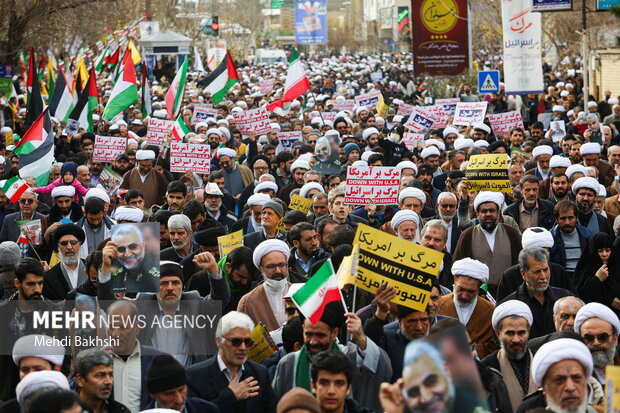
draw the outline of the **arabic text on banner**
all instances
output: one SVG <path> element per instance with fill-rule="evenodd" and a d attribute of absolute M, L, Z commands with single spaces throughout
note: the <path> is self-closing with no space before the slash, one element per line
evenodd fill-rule
<path fill-rule="evenodd" d="M 543 81 L 541 47 L 541 13 L 531 11 L 532 0 L 501 0 L 502 12 L 504 62 L 504 79 L 506 94 L 525 94 L 542 92 L 544 88 Z"/>
<path fill-rule="evenodd" d="M 217 238 L 220 255 L 222 257 L 227 255 L 233 250 L 239 247 L 243 246 L 243 230 L 238 230 L 238 231 L 228 234 L 221 236 Z"/>
<path fill-rule="evenodd" d="M 271 130 L 268 110 L 261 107 L 243 112 L 233 112 L 233 115 L 237 129 L 246 137 L 252 133 L 258 135 L 269 132 Z"/>
<path fill-rule="evenodd" d="M 213 108 L 211 104 L 195 104 L 194 107 L 191 120 L 191 124 L 195 125 L 200 122 L 204 122 L 211 117 L 214 121 L 219 110 Z"/>
<path fill-rule="evenodd" d="M 620 411 L 620 366 L 607 365 L 605 369 L 605 382 L 606 384 L 605 389 L 605 393 L 606 407 L 605 411 L 611 413 Z"/>
<path fill-rule="evenodd" d="M 436 118 L 431 113 L 424 109 L 420 107 L 415 107 L 414 111 L 410 115 L 407 122 L 403 126 L 414 131 L 414 132 L 423 133 L 423 134 L 429 131 L 433 126 L 436 120 Z"/>
<path fill-rule="evenodd" d="M 410 132 L 404 132 L 403 136 L 400 142 L 404 144 L 410 152 L 417 148 L 420 149 L 424 148 L 426 146 L 426 142 L 423 134 L 414 133 Z"/>
<path fill-rule="evenodd" d="M 512 192 L 508 172 L 508 154 L 497 154 L 475 155 L 471 157 L 468 163 L 466 173 L 467 182 L 469 186 L 469 191 Z"/>
<path fill-rule="evenodd" d="M 301 131 L 292 131 L 288 132 L 279 132 L 277 136 L 279 141 L 279 150 L 284 151 L 291 152 L 294 144 L 298 141 L 302 140 L 302 136 Z"/>
<path fill-rule="evenodd" d="M 97 135 L 95 138 L 93 153 L 93 161 L 100 162 L 108 162 L 106 163 L 114 162 L 118 156 L 126 151 L 127 139 L 124 137 L 110 137 Z"/>
<path fill-rule="evenodd" d="M 255 327 L 251 334 L 251 337 L 254 343 L 248 352 L 248 359 L 254 362 L 259 362 L 269 357 L 279 349 L 271 337 L 265 326 L 259 322 Z"/>
<path fill-rule="evenodd" d="M 292 196 L 292 197 L 288 206 L 289 209 L 294 210 L 299 210 L 306 214 L 307 214 L 312 206 L 312 199 L 304 198 L 297 194 Z"/>
<path fill-rule="evenodd" d="M 387 282 L 396 288 L 397 295 L 392 302 L 425 312 L 432 287 L 432 277 L 437 277 L 440 269 L 444 254 L 439 252 L 405 240 L 363 224 L 359 224 L 355 235 L 354 244 L 359 244 L 359 255 L 357 273 L 357 286 L 372 293 L 380 286 L 382 282 Z"/>
<path fill-rule="evenodd" d="M 498 137 L 504 136 L 508 136 L 513 128 L 517 127 L 524 128 L 523 121 L 520 112 L 516 111 L 509 112 L 494 114 L 489 114 L 489 118 L 490 124 L 494 134 Z"/>
<path fill-rule="evenodd" d="M 472 125 L 477 123 L 481 123 L 484 121 L 486 109 L 488 104 L 487 102 L 459 102 L 456 106 L 453 122 L 454 125 L 458 125 L 467 126 Z"/>
<path fill-rule="evenodd" d="M 364 106 L 371 110 L 378 104 L 380 92 L 378 91 L 374 91 L 369 93 L 355 97 L 355 102 L 357 106 Z"/>
<path fill-rule="evenodd" d="M 339 100 L 337 99 L 333 101 L 334 103 L 333 109 L 340 111 L 346 110 L 353 111 L 355 107 L 356 104 L 354 99 L 341 99 Z"/>
<path fill-rule="evenodd" d="M 437 99 L 435 102 L 436 104 L 441 105 L 448 116 L 453 116 L 456 108 L 456 105 L 460 102 L 460 98 L 447 98 L 445 99 Z"/>
<path fill-rule="evenodd" d="M 147 145 L 153 145 L 162 147 L 162 144 L 172 130 L 174 126 L 174 121 L 160 119 L 154 118 L 150 118 L 148 122 L 147 131 Z"/>
<path fill-rule="evenodd" d="M 207 174 L 210 173 L 210 167 L 211 157 L 209 145 L 173 142 L 171 145 L 170 160 L 170 167 L 171 172 L 183 172 L 191 171 L 197 173 Z"/>
<path fill-rule="evenodd" d="M 345 198 L 345 204 L 362 205 L 368 204 L 371 201 L 378 205 L 394 205 L 398 203 L 398 193 L 400 182 L 400 170 L 392 167 L 380 167 L 366 166 L 356 167 L 348 166 L 347 171 Z"/>
<path fill-rule="evenodd" d="M 408 104 L 404 103 L 398 104 L 398 108 L 397 115 L 404 116 L 412 115 L 411 114 L 415 108 L 415 106 L 413 105 Z"/>
<path fill-rule="evenodd" d="M 272 90 L 275 84 L 275 79 L 267 79 L 259 82 L 259 85 L 260 93 L 264 95 L 268 95 Z"/>

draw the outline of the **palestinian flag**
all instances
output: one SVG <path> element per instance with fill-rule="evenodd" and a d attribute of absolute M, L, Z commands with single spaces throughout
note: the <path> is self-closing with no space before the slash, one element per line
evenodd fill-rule
<path fill-rule="evenodd" d="M 79 98 L 68 118 L 79 122 L 79 127 L 91 133 L 94 131 L 94 126 L 92 118 L 92 112 L 97 106 L 99 102 L 98 92 L 96 84 L 96 74 L 92 66 L 87 82 L 87 87 L 79 93 Z"/>
<path fill-rule="evenodd" d="M 101 53 L 95 61 L 94 63 L 95 69 L 97 72 L 101 72 L 103 68 L 105 60 L 107 56 L 109 50 L 109 46 L 107 46 Z"/>
<path fill-rule="evenodd" d="M 34 50 L 31 46 L 30 51 L 30 56 L 29 61 L 27 87 L 28 85 L 27 113 L 25 123 L 25 127 L 28 128 L 43 111 L 44 105 L 41 92 L 41 89 L 34 57 Z"/>
<path fill-rule="evenodd" d="M 173 134 L 173 140 L 176 141 L 182 141 L 183 137 L 190 132 L 190 130 L 186 125 L 183 119 L 181 114 L 177 118 L 172 130 Z"/>
<path fill-rule="evenodd" d="M 4 193 L 9 199 L 11 203 L 17 202 L 22 194 L 29 188 L 28 184 L 18 176 L 14 176 L 6 181 L 2 189 Z"/>
<path fill-rule="evenodd" d="M 226 55 L 222 62 L 217 67 L 205 80 L 206 86 L 203 92 L 208 92 L 211 94 L 213 103 L 218 104 L 222 101 L 228 91 L 233 85 L 239 81 L 239 77 L 230 53 L 227 51 Z"/>
<path fill-rule="evenodd" d="M 147 68 L 146 61 L 143 61 L 142 68 L 141 91 L 141 98 L 142 102 L 141 111 L 144 120 L 151 114 L 152 110 L 152 105 L 150 91 L 148 83 Z"/>
<path fill-rule="evenodd" d="M 165 102 L 169 117 L 169 119 L 174 119 L 178 113 L 182 103 L 186 81 L 188 66 L 188 56 L 186 55 L 179 71 L 178 71 L 165 96 Z"/>
<path fill-rule="evenodd" d="M 310 84 L 298 55 L 296 49 L 292 47 L 291 55 L 287 72 L 287 77 L 285 85 L 284 95 L 282 99 L 267 105 L 267 110 L 274 111 L 278 108 L 285 108 L 285 106 L 310 89 Z"/>
<path fill-rule="evenodd" d="M 332 302 L 342 301 L 343 299 L 338 283 L 338 278 L 335 273 L 333 266 L 329 258 L 319 269 L 291 298 L 304 316 L 310 320 L 313 325 L 317 323 L 321 318 L 327 305 Z"/>
<path fill-rule="evenodd" d="M 137 78 L 136 80 L 135 68 L 132 61 L 130 53 L 125 53 L 118 78 L 111 93 L 111 95 L 103 113 L 102 118 L 107 121 L 109 121 L 117 115 L 138 101 Z"/>
<path fill-rule="evenodd" d="M 24 177 L 34 177 L 36 181 L 36 186 L 42 186 L 47 184 L 50 171 L 54 156 L 54 134 L 48 109 L 46 107 L 41 114 L 18 142 L 14 151 L 19 157 L 19 176 Z"/>
<path fill-rule="evenodd" d="M 62 122 L 66 122 L 66 120 L 74 103 L 68 83 L 63 70 L 59 68 L 59 72 L 55 84 L 54 93 L 51 97 L 49 103 L 50 115 L 55 117 Z"/>
<path fill-rule="evenodd" d="M 120 47 L 118 47 L 112 55 L 107 55 L 104 57 L 103 64 L 108 65 L 108 69 L 109 71 L 113 70 L 118 63 L 119 62 L 120 54 Z"/>

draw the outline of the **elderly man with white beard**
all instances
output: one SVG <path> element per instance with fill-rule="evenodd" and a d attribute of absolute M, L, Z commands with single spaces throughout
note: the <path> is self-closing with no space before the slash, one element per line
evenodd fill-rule
<path fill-rule="evenodd" d="M 448 192 L 442 192 L 437 199 L 437 217 L 443 221 L 448 226 L 446 249 L 450 254 L 456 247 L 459 237 L 462 232 L 458 225 L 457 209 L 458 207 L 458 199 L 455 194 Z"/>
<path fill-rule="evenodd" d="M 618 344 L 618 332 L 620 329 L 620 321 L 613 311 L 605 305 L 593 302 L 585 305 L 578 311 L 575 320 L 574 331 L 582 337 L 591 353 L 594 367 L 593 375 L 603 387 L 606 383 L 605 376 L 605 370 L 606 366 L 614 364 L 614 358 Z"/>
<path fill-rule="evenodd" d="M 199 245 L 191 241 L 191 237 L 193 233 L 191 226 L 191 220 L 186 215 L 180 214 L 172 215 L 168 220 L 168 230 L 172 246 L 165 249 L 160 252 L 160 261 L 171 261 L 180 263 L 182 259 L 188 256 L 194 252 L 200 249 Z"/>
<path fill-rule="evenodd" d="M 399 210 L 393 217 L 391 221 L 391 225 L 397 237 L 414 243 L 419 241 L 418 229 L 422 227 L 421 217 L 415 212 L 411 210 Z"/>
<path fill-rule="evenodd" d="M 64 300 L 67 293 L 85 282 L 87 278 L 84 264 L 79 257 L 80 249 L 85 237 L 84 231 L 75 224 L 62 224 L 57 227 L 53 233 L 53 244 L 58 253 L 60 264 L 53 267 L 45 273 L 43 292 L 44 297 L 51 300 Z"/>

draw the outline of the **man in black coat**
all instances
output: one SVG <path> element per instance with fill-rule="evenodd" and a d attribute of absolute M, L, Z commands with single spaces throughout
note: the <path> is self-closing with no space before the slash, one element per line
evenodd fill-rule
<path fill-rule="evenodd" d="M 218 324 L 216 334 L 216 342 L 219 349 L 218 355 L 207 360 L 193 365 L 187 369 L 189 381 L 189 394 L 213 402 L 219 407 L 221 412 L 230 413 L 267 413 L 275 411 L 276 402 L 269 378 L 267 369 L 261 365 L 247 360 L 248 351 L 252 344 L 251 333 L 254 328 L 254 324 L 248 316 L 233 310 L 221 318 Z"/>
<path fill-rule="evenodd" d="M 69 292 L 81 285 L 88 280 L 84 264 L 79 257 L 81 246 L 85 238 L 84 232 L 81 228 L 74 224 L 62 224 L 53 231 L 53 245 L 61 262 L 50 269 L 46 272 L 43 290 L 43 295 L 48 299 L 57 301 L 64 300 Z"/>

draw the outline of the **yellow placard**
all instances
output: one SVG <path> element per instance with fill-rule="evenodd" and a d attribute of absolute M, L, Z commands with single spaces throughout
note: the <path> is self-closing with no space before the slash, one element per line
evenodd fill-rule
<path fill-rule="evenodd" d="M 289 204 L 288 208 L 292 210 L 299 210 L 306 214 L 307 214 L 312 206 L 312 200 L 310 199 L 304 198 L 297 194 L 293 195 Z"/>
<path fill-rule="evenodd" d="M 606 383 L 605 390 L 605 394 L 606 406 L 605 411 L 609 413 L 616 413 L 620 412 L 620 366 L 615 366 L 607 365 L 605 371 L 605 379 Z"/>
<path fill-rule="evenodd" d="M 283 222 L 283 218 L 281 218 L 276 227 L 276 231 L 277 230 L 284 232 L 287 232 L 286 227 L 285 227 Z"/>
<path fill-rule="evenodd" d="M 383 281 L 396 288 L 396 296 L 392 302 L 425 312 L 432 287 L 432 277 L 436 277 L 439 273 L 444 254 L 439 252 L 405 240 L 363 224 L 359 224 L 355 236 L 354 243 L 359 244 L 359 253 L 357 263 L 357 286 L 374 294 Z"/>
<path fill-rule="evenodd" d="M 243 245 L 243 233 L 242 229 L 237 231 L 226 235 L 221 236 L 217 238 L 220 255 L 222 257 L 227 255 L 233 250 Z"/>
<path fill-rule="evenodd" d="M 342 289 L 348 284 L 356 284 L 357 279 L 356 277 L 358 250 L 359 252 L 359 245 L 355 244 L 351 255 L 344 257 L 337 272 L 338 281 L 340 290 Z"/>
<path fill-rule="evenodd" d="M 52 253 L 49 264 L 48 265 L 50 269 L 62 261 L 60 260 L 55 252 L 52 252 Z"/>
<path fill-rule="evenodd" d="M 253 346 L 249 350 L 248 355 L 248 359 L 257 363 L 269 357 L 279 349 L 271 337 L 265 326 L 259 322 L 255 327 L 251 334 L 251 337 L 254 342 Z"/>
<path fill-rule="evenodd" d="M 386 118 L 389 107 L 386 105 L 382 94 L 379 94 L 379 99 L 376 106 L 376 110 L 378 115 L 384 118 Z"/>
<path fill-rule="evenodd" d="M 508 172 L 508 154 L 487 154 L 485 155 L 475 155 L 471 156 L 467 164 L 466 175 L 469 191 L 513 192 L 510 182 Z"/>
<path fill-rule="evenodd" d="M 14 139 L 13 132 L 11 131 L 5 135 L 5 146 L 15 145 L 14 144 Z"/>

